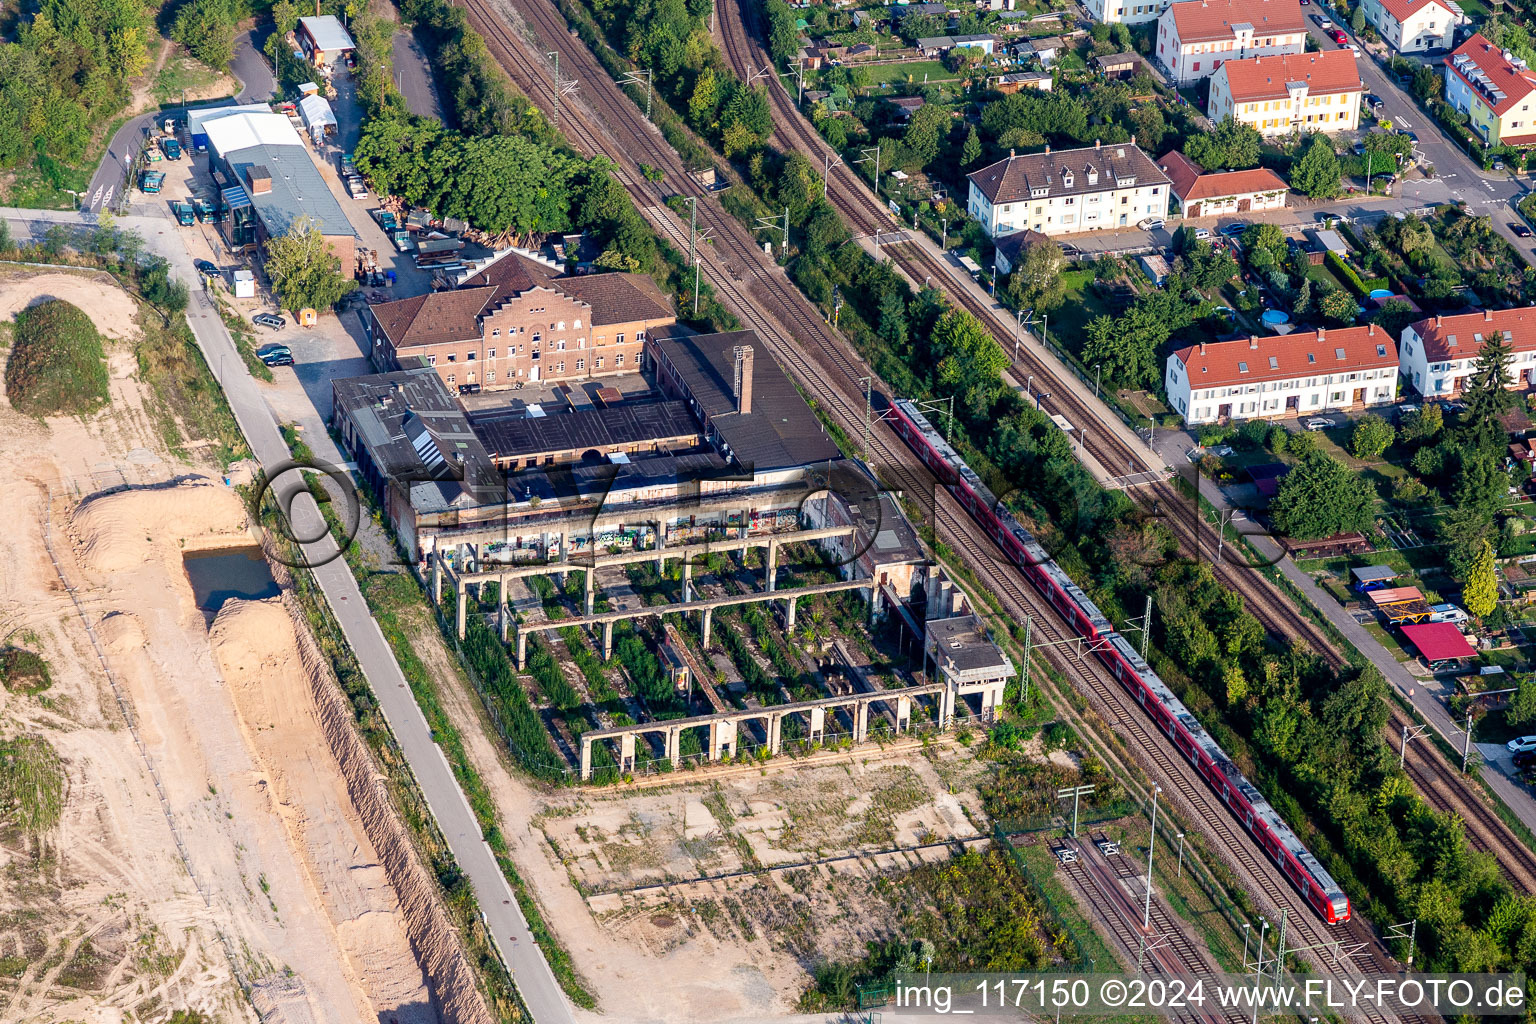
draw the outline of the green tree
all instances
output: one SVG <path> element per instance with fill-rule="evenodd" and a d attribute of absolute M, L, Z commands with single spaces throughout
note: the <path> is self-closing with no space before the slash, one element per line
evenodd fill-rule
<path fill-rule="evenodd" d="M 1061 248 L 1054 241 L 1038 240 L 1024 247 L 1017 265 L 1013 266 L 1008 285 L 1008 292 L 1018 307 L 1049 311 L 1059 306 L 1065 296 L 1065 282 L 1063 278 L 1064 258 Z"/>
<path fill-rule="evenodd" d="M 285 308 L 295 311 L 305 308 L 324 310 L 334 306 L 344 296 L 357 288 L 357 283 L 342 273 L 340 260 L 329 248 L 315 221 L 306 215 L 296 221 L 285 235 L 270 240 L 267 245 L 266 269 Z"/>
<path fill-rule="evenodd" d="M 962 145 L 960 157 L 960 166 L 962 170 L 966 170 L 974 166 L 981 158 L 983 150 L 979 135 L 974 124 L 972 124 Z"/>
<path fill-rule="evenodd" d="M 1356 4 L 1350 16 L 1350 25 L 1353 32 L 1357 34 L 1361 33 L 1364 29 L 1366 24 L 1365 15 L 1363 8 L 1363 2 Z"/>
<path fill-rule="evenodd" d="M 1497 608 L 1498 594 L 1494 552 L 1491 542 L 1484 538 L 1464 585 L 1462 603 L 1468 613 L 1483 620 Z"/>
<path fill-rule="evenodd" d="M 1339 194 L 1341 173 L 1338 159 L 1331 142 L 1324 135 L 1318 134 L 1313 136 L 1305 151 L 1292 167 L 1290 182 L 1292 188 L 1312 198 L 1334 198 Z"/>
<path fill-rule="evenodd" d="M 1437 404 L 1427 404 L 1416 412 L 1409 415 L 1403 425 L 1401 431 L 1402 438 L 1405 442 L 1422 443 L 1433 440 L 1443 427 L 1443 409 Z"/>
<path fill-rule="evenodd" d="M 232 60 L 235 29 L 242 13 L 237 0 L 190 0 L 178 10 L 172 26 L 172 38 L 187 47 L 194 57 L 213 68 L 221 70 Z"/>
<path fill-rule="evenodd" d="M 1313 450 L 1282 479 L 1271 505 L 1271 515 L 1275 528 L 1285 535 L 1299 539 L 1310 539 L 1369 529 L 1374 515 L 1375 496 L 1370 484 L 1356 475 L 1337 459 L 1325 452 Z"/>
<path fill-rule="evenodd" d="M 1470 443 L 1480 446 L 1489 446 L 1499 441 L 1504 434 L 1497 420 L 1514 405 L 1518 399 L 1509 389 L 1513 381 L 1511 370 L 1513 359 L 1512 347 L 1502 331 L 1494 331 L 1485 336 L 1469 377 L 1463 387 L 1463 396 L 1467 406 L 1463 420 Z"/>
<path fill-rule="evenodd" d="M 955 394 L 975 419 L 984 417 L 1002 386 L 1001 374 L 1008 364 L 1008 357 L 983 325 L 970 312 L 950 310 L 939 317 L 930 334 L 929 345 L 936 360 L 936 377 L 945 393 Z"/>
<path fill-rule="evenodd" d="M 1536 676 L 1528 674 L 1519 679 L 1515 693 L 1511 696 L 1505 714 L 1506 721 L 1513 726 L 1524 726 L 1536 721 Z"/>
<path fill-rule="evenodd" d="M 1193 135 L 1186 140 L 1184 153 L 1203 168 L 1210 171 L 1247 169 L 1258 166 L 1262 140 L 1257 130 L 1229 116 L 1216 125 L 1212 131 Z"/>
<path fill-rule="evenodd" d="M 1367 318 L 1367 322 L 1384 329 L 1389 337 L 1395 339 L 1399 339 L 1404 328 L 1422 316 L 1412 305 L 1400 299 L 1393 298 L 1385 301 Z"/>
<path fill-rule="evenodd" d="M 1379 416 L 1372 414 L 1361 418 L 1355 425 L 1350 438 L 1351 453 L 1358 459 L 1374 459 L 1380 457 L 1394 440 L 1395 430 L 1386 420 Z"/>
<path fill-rule="evenodd" d="M 706 67 L 697 77 L 688 105 L 689 122 L 695 130 L 708 134 L 712 133 L 718 115 L 720 99 L 715 69 Z"/>
<path fill-rule="evenodd" d="M 1286 234 L 1276 225 L 1265 221 L 1251 225 L 1245 229 L 1240 239 L 1243 251 L 1247 256 L 1250 264 L 1254 264 L 1254 258 L 1260 251 L 1269 257 L 1268 264 L 1273 265 L 1283 260 L 1288 248 Z"/>
<path fill-rule="evenodd" d="M 1331 324 L 1341 326 L 1353 325 L 1357 315 L 1358 305 L 1353 295 L 1340 288 L 1332 288 L 1325 292 L 1316 300 L 1315 305 L 1320 314 L 1328 320 Z"/>
<path fill-rule="evenodd" d="M 908 323 L 906 302 L 900 290 L 893 287 L 882 295 L 879 306 L 878 334 L 884 342 L 894 350 L 899 352 L 904 349 L 908 336 Z"/>

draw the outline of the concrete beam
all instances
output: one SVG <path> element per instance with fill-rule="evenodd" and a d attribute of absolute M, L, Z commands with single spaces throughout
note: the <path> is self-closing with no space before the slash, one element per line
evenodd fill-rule
<path fill-rule="evenodd" d="M 655 560 L 659 572 L 663 569 L 665 560 L 672 558 L 684 558 L 690 560 L 699 555 L 740 549 L 742 556 L 750 547 L 766 547 L 771 543 L 809 542 L 852 535 L 858 529 L 852 525 L 765 534 L 758 534 L 727 540 L 709 540 L 610 555 L 592 556 L 568 560 L 519 563 L 506 563 L 480 572 L 460 574 L 473 583 L 478 577 L 495 578 L 505 573 L 513 579 L 568 571 L 619 566 Z"/>
<path fill-rule="evenodd" d="M 648 606 L 629 610 L 607 612 L 548 621 L 522 623 L 518 625 L 519 632 L 540 632 L 574 625 L 579 626 L 638 619 L 673 613 L 688 613 L 709 608 L 717 608 L 782 599 L 786 592 L 756 592 L 752 593 L 696 600 L 684 603 Z M 791 592 L 797 597 L 870 588 L 871 581 L 866 579 L 838 581 L 796 588 Z"/>

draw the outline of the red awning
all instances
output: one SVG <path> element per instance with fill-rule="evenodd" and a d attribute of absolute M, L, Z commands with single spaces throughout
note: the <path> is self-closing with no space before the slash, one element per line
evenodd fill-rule
<path fill-rule="evenodd" d="M 1432 662 L 1475 657 L 1476 652 L 1455 624 L 1445 622 L 1431 623 L 1407 624 L 1400 627 L 1404 635 L 1427 661 Z"/>

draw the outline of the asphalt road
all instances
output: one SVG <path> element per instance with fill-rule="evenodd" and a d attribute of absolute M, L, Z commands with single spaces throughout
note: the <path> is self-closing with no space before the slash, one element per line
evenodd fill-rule
<path fill-rule="evenodd" d="M 159 207 L 160 216 L 120 217 L 118 225 L 141 234 L 150 250 L 168 259 L 174 275 L 192 290 L 187 316 L 202 353 L 224 390 L 239 425 L 255 455 L 274 482 L 275 495 L 288 505 L 294 536 L 322 538 L 303 547 L 307 560 L 319 564 L 313 574 L 361 667 L 441 831 L 459 865 L 471 881 L 488 928 L 535 1020 L 544 1024 L 575 1024 L 567 1002 L 526 922 L 442 750 L 438 747 L 388 644 L 371 615 L 350 569 L 336 553 L 317 508 L 297 472 L 275 472 L 291 461 L 276 418 L 244 364 L 213 302 L 201 288 L 177 227 Z M 0 209 L 0 215 L 12 222 L 17 237 L 29 237 L 40 223 L 93 224 L 95 216 L 70 212 Z"/>
<path fill-rule="evenodd" d="M 81 199 L 81 207 L 93 213 L 112 207 L 121 196 L 127 170 L 151 126 L 161 115 L 158 110 L 135 117 L 126 123 L 115 133 L 101 162 Z M 270 98 L 275 91 L 276 84 L 268 65 L 253 43 L 252 32 L 240 33 L 235 42 L 235 55 L 229 67 L 230 72 L 242 86 L 236 102 L 258 102 Z"/>
<path fill-rule="evenodd" d="M 441 120 L 443 111 L 435 86 L 435 80 L 427 57 L 419 42 L 409 30 L 398 29 L 392 39 L 393 63 L 397 87 L 411 112 L 419 116 Z"/>

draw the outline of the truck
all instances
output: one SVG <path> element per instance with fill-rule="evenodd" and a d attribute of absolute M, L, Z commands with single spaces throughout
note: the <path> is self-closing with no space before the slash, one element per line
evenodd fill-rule
<path fill-rule="evenodd" d="M 400 226 L 394 213 L 386 210 L 381 209 L 376 211 L 376 216 L 382 230 L 389 234 L 394 231 Z"/>
<path fill-rule="evenodd" d="M 165 172 L 146 170 L 140 174 L 139 184 L 140 190 L 145 193 L 160 193 L 165 177 Z"/>
<path fill-rule="evenodd" d="M 358 176 L 358 172 L 351 153 L 341 154 L 340 161 L 341 174 L 343 178 Z"/>
<path fill-rule="evenodd" d="M 160 144 L 166 158 L 173 160 L 179 160 L 182 155 L 182 149 L 179 141 L 173 137 L 166 136 L 160 140 Z"/>
<path fill-rule="evenodd" d="M 353 174 L 345 179 L 346 188 L 350 196 L 355 199 L 366 199 L 369 195 L 366 185 L 361 177 Z"/>
<path fill-rule="evenodd" d="M 170 208 L 181 226 L 191 226 L 195 219 L 195 207 L 189 202 L 171 201 Z"/>

